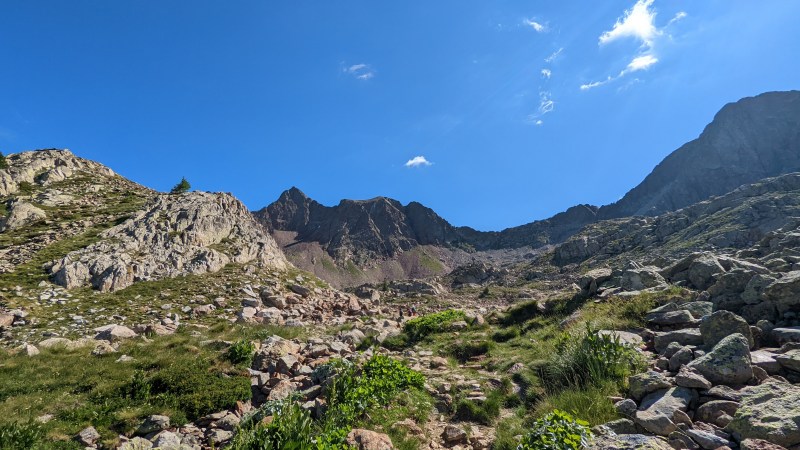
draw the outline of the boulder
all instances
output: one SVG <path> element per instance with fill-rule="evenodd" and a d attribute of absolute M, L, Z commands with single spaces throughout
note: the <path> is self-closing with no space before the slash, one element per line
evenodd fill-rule
<path fill-rule="evenodd" d="M 703 339 L 699 329 L 683 329 L 664 332 L 656 332 L 654 338 L 654 345 L 655 349 L 658 353 L 662 353 L 670 343 L 675 342 L 683 346 L 688 345 L 698 346 L 703 344 Z"/>
<path fill-rule="evenodd" d="M 775 444 L 769 442 L 761 439 L 745 439 L 740 442 L 740 450 L 786 450 L 786 448 L 782 446 Z"/>
<path fill-rule="evenodd" d="M 359 450 L 390 450 L 394 449 L 392 442 L 388 435 L 364 429 L 354 429 L 346 436 L 346 443 L 352 448 Z"/>
<path fill-rule="evenodd" d="M 96 442 L 101 436 L 94 427 L 90 426 L 80 431 L 76 437 L 76 440 L 81 444 L 87 447 L 94 447 Z"/>
<path fill-rule="evenodd" d="M 696 369 L 709 381 L 714 384 L 736 385 L 748 382 L 753 377 L 748 340 L 742 334 L 736 333 L 724 338 L 707 354 L 689 363 L 688 367 Z"/>
<path fill-rule="evenodd" d="M 0 232 L 2 232 L 17 229 L 42 220 L 46 219 L 46 213 L 39 208 L 29 203 L 17 201 L 13 203 L 7 217 L 0 217 Z"/>
<path fill-rule="evenodd" d="M 695 369 L 686 366 L 682 366 L 675 378 L 676 385 L 688 388 L 701 389 L 710 389 L 713 385 Z"/>
<path fill-rule="evenodd" d="M 673 387 L 669 389 L 664 389 L 651 393 L 644 397 L 634 419 L 635 423 L 650 432 L 662 436 L 667 436 L 678 429 L 672 419 L 676 410 L 686 411 L 692 403 L 696 402 L 697 398 L 697 394 L 694 390 L 682 387 Z"/>
<path fill-rule="evenodd" d="M 659 437 L 640 434 L 606 434 L 608 435 L 599 436 L 592 440 L 586 448 L 588 450 L 640 450 L 644 449 L 651 450 L 672 450 L 672 448 L 666 440 Z"/>
<path fill-rule="evenodd" d="M 771 331 L 771 335 L 775 342 L 777 342 L 780 346 L 788 342 L 800 342 L 800 327 L 780 327 L 778 328 L 773 328 Z"/>
<path fill-rule="evenodd" d="M 782 354 L 775 355 L 775 358 L 779 364 L 785 368 L 796 372 L 800 372 L 800 349 L 796 349 L 794 350 L 790 350 Z"/>
<path fill-rule="evenodd" d="M 457 444 L 462 444 L 466 443 L 467 439 L 467 434 L 465 430 L 460 427 L 451 424 L 447 424 L 441 436 L 446 446 L 453 446 Z"/>
<path fill-rule="evenodd" d="M 745 388 L 742 392 L 742 400 L 732 422 L 726 428 L 743 439 L 763 439 L 775 444 L 788 447 L 800 444 L 800 388 L 785 382 L 770 379 L 760 385 Z"/>
<path fill-rule="evenodd" d="M 114 324 L 96 328 L 93 330 L 97 333 L 94 339 L 113 342 L 136 337 L 137 335 L 134 331 L 127 327 Z"/>
<path fill-rule="evenodd" d="M 634 400 L 639 401 L 647 395 L 653 392 L 671 387 L 672 385 L 666 377 L 660 373 L 653 371 L 646 372 L 634 375 L 629 378 L 629 393 Z"/>
<path fill-rule="evenodd" d="M 729 311 L 724 310 L 720 310 L 702 318 L 699 327 L 703 340 L 704 346 L 708 349 L 712 348 L 724 338 L 734 333 L 740 333 L 747 339 L 749 348 L 754 348 L 754 343 L 749 324 L 741 317 Z"/>
<path fill-rule="evenodd" d="M 638 291 L 651 288 L 666 287 L 666 281 L 659 272 L 660 269 L 656 267 L 636 267 L 627 269 L 624 271 L 620 279 L 620 284 L 622 288 L 628 291 Z"/>
<path fill-rule="evenodd" d="M 800 298 L 797 294 L 800 290 L 800 269 L 783 274 L 781 278 L 776 280 L 764 288 L 761 299 L 767 302 L 774 304 L 779 313 L 784 313 L 794 309 L 800 304 Z"/>

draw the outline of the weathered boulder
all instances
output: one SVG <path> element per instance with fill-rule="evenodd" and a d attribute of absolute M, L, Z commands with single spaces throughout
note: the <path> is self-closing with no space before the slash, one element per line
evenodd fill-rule
<path fill-rule="evenodd" d="M 748 340 L 740 332 L 724 338 L 707 354 L 689 363 L 688 367 L 695 369 L 713 384 L 737 385 L 747 383 L 753 376 Z"/>
<path fill-rule="evenodd" d="M 712 348 L 724 338 L 734 333 L 740 333 L 747 339 L 749 348 L 754 348 L 754 343 L 749 324 L 741 317 L 729 311 L 720 310 L 702 318 L 699 327 L 705 347 L 709 349 Z"/>
<path fill-rule="evenodd" d="M 796 372 L 800 372 L 800 349 L 793 349 L 795 350 L 790 350 L 782 354 L 775 355 L 775 358 L 779 364 L 785 368 Z"/>
<path fill-rule="evenodd" d="M 46 219 L 46 213 L 39 208 L 29 203 L 19 201 L 13 203 L 7 216 L 5 217 L 0 217 L 0 232 L 12 230 Z"/>
<path fill-rule="evenodd" d="M 667 436 L 678 429 L 672 419 L 676 410 L 686 411 L 692 403 L 696 402 L 697 398 L 697 394 L 694 390 L 682 387 L 674 387 L 669 389 L 664 389 L 653 392 L 644 397 L 635 416 L 634 422 L 649 432 L 662 436 Z"/>
<path fill-rule="evenodd" d="M 639 401 L 648 394 L 660 390 L 669 388 L 672 384 L 667 380 L 665 376 L 658 372 L 652 371 L 646 372 L 634 375 L 629 378 L 629 393 L 634 400 Z"/>
<path fill-rule="evenodd" d="M 655 349 L 658 353 L 662 353 L 671 343 L 676 342 L 682 346 L 691 345 L 697 346 L 703 344 L 703 339 L 699 329 L 690 328 L 664 332 L 657 332 L 654 336 L 654 345 Z"/>
<path fill-rule="evenodd" d="M 134 331 L 127 327 L 115 324 L 105 326 L 96 328 L 93 330 L 97 333 L 94 339 L 113 342 L 136 337 L 137 335 Z"/>
<path fill-rule="evenodd" d="M 586 450 L 607 450 L 611 449 L 616 450 L 672 450 L 672 448 L 666 440 L 659 437 L 640 434 L 610 434 L 599 436 L 591 441 Z"/>
<path fill-rule="evenodd" d="M 742 392 L 742 400 L 732 422 L 726 428 L 743 439 L 763 439 L 776 444 L 788 447 L 800 444 L 800 387 L 776 380 L 768 380 L 760 385 L 745 388 Z"/>
<path fill-rule="evenodd" d="M 695 369 L 686 366 L 682 366 L 675 378 L 676 385 L 688 388 L 701 389 L 710 389 L 713 385 Z"/>
<path fill-rule="evenodd" d="M 800 305 L 800 298 L 797 294 L 800 290 L 800 271 L 793 271 L 783 274 L 783 276 L 765 287 L 761 297 L 765 301 L 774 304 L 778 312 L 782 314 L 796 308 Z"/>
<path fill-rule="evenodd" d="M 388 435 L 364 429 L 354 429 L 346 436 L 346 443 L 351 447 L 358 450 L 390 450 L 394 449 L 392 442 Z"/>
<path fill-rule="evenodd" d="M 637 291 L 651 288 L 666 287 L 666 282 L 659 272 L 660 269 L 656 267 L 646 266 L 644 267 L 635 267 L 626 269 L 623 273 L 620 279 L 620 284 L 622 288 L 628 291 Z"/>

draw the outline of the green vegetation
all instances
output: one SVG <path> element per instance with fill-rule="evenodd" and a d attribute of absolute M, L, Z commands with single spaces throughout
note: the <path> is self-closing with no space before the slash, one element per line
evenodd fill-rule
<path fill-rule="evenodd" d="M 622 383 L 627 376 L 642 368 L 644 364 L 636 350 L 621 343 L 617 335 L 601 334 L 587 323 L 585 335 L 564 337 L 557 347 L 557 351 L 548 364 L 542 367 L 541 374 L 546 386 L 553 388 L 565 386 L 585 387 L 597 385 L 607 381 Z"/>
<path fill-rule="evenodd" d="M 490 352 L 493 347 L 494 349 L 494 342 L 485 340 L 475 341 L 469 340 L 465 341 L 460 341 L 453 342 L 448 348 L 448 353 L 459 361 L 464 362 L 476 356 L 485 355 Z"/>
<path fill-rule="evenodd" d="M 6 158 L 2 152 L 0 152 L 0 170 L 5 170 L 9 168 L 8 162 L 7 162 Z"/>
<path fill-rule="evenodd" d="M 317 375 L 328 379 L 328 409 L 320 420 L 312 421 L 308 412 L 300 408 L 295 401 L 289 400 L 277 403 L 268 403 L 242 424 L 238 434 L 230 446 L 232 450 L 294 449 L 346 449 L 344 439 L 350 430 L 359 423 L 370 422 L 370 416 L 380 411 L 403 392 L 415 392 L 423 395 L 424 377 L 398 361 L 383 355 L 375 355 L 359 367 L 348 360 L 339 360 L 317 369 Z M 259 417 L 272 416 L 272 421 L 266 424 Z M 391 417 L 383 414 L 384 421 Z"/>
<path fill-rule="evenodd" d="M 22 195 L 30 195 L 34 192 L 35 188 L 35 187 L 32 183 L 25 181 L 23 181 L 18 184 L 18 193 Z"/>
<path fill-rule="evenodd" d="M 40 426 L 32 422 L 26 423 L 19 423 L 14 422 L 0 425 L 0 450 L 34 449 L 38 448 L 42 448 L 41 442 L 44 436 Z"/>
<path fill-rule="evenodd" d="M 407 321 L 404 326 L 404 331 L 408 336 L 410 341 L 414 342 L 422 339 L 431 334 L 446 331 L 448 325 L 456 321 L 464 320 L 465 316 L 464 311 L 449 309 L 444 311 L 426 315 Z"/>
<path fill-rule="evenodd" d="M 574 418 L 568 413 L 559 410 L 555 410 L 535 422 L 533 427 L 523 438 L 518 448 L 520 450 L 580 450 L 586 446 L 591 435 L 587 422 Z"/>
<path fill-rule="evenodd" d="M 170 336 L 162 336 L 147 342 L 124 342 L 117 353 L 101 356 L 90 356 L 91 347 L 69 350 L 62 348 L 42 349 L 39 356 L 3 355 L 0 359 L 0 447 L 7 444 L 14 448 L 36 448 L 38 441 L 45 448 L 79 448 L 70 438 L 88 425 L 96 426 L 104 445 L 113 446 L 119 434 L 130 434 L 144 418 L 152 414 L 165 414 L 171 417 L 173 423 L 181 424 L 206 414 L 234 406 L 237 400 L 248 400 L 251 394 L 249 376 L 223 359 L 223 354 L 209 345 L 201 345 L 200 338 L 181 333 Z M 219 334 L 211 332 L 207 337 L 228 338 L 241 334 L 234 328 Z M 42 425 L 30 425 L 34 419 L 49 413 L 54 418 Z M 132 356 L 133 362 L 115 362 L 121 353 Z"/>
<path fill-rule="evenodd" d="M 182 177 L 181 181 L 172 188 L 170 192 L 172 194 L 182 194 L 187 192 L 191 189 L 191 185 L 190 184 L 186 179 L 185 177 Z"/>
<path fill-rule="evenodd" d="M 255 345 L 248 340 L 243 339 L 236 342 L 229 347 L 225 355 L 227 360 L 236 365 L 249 366 L 252 362 L 255 350 Z"/>

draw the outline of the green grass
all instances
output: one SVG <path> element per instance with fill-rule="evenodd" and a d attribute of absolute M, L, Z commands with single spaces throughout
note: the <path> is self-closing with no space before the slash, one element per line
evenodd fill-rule
<path fill-rule="evenodd" d="M 25 424 L 44 414 L 52 414 L 55 418 L 39 427 L 48 448 L 57 444 L 71 449 L 69 439 L 90 424 L 97 428 L 105 445 L 113 445 L 120 433 L 127 434 L 133 431 L 144 417 L 153 414 L 166 414 L 177 424 L 233 406 L 237 400 L 247 400 L 250 396 L 250 382 L 246 372 L 227 362 L 218 348 L 199 344 L 204 338 L 229 339 L 242 335 L 240 330 L 231 328 L 201 337 L 180 333 L 171 336 L 157 337 L 150 342 L 135 341 L 123 343 L 118 353 L 102 356 L 90 356 L 91 347 L 72 350 L 60 349 L 42 349 L 39 356 L 5 355 L 0 358 L 0 440 L 4 430 L 17 430 L 12 433 L 26 435 Z M 135 361 L 127 363 L 115 362 L 122 353 L 132 356 Z"/>

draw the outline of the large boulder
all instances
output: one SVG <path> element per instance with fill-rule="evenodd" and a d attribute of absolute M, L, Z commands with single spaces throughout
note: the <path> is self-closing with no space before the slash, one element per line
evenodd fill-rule
<path fill-rule="evenodd" d="M 748 341 L 749 348 L 754 348 L 754 342 L 749 324 L 741 317 L 729 311 L 720 310 L 702 318 L 699 327 L 703 339 L 704 347 L 711 349 L 724 338 L 734 333 L 741 333 Z"/>
<path fill-rule="evenodd" d="M 623 273 L 620 279 L 620 284 L 622 288 L 628 291 L 637 291 L 651 288 L 666 287 L 666 281 L 659 272 L 661 270 L 657 267 L 645 266 L 643 267 L 634 267 L 626 269 Z"/>
<path fill-rule="evenodd" d="M 644 397 L 635 416 L 634 421 L 646 430 L 652 433 L 663 436 L 667 436 L 678 429 L 676 424 L 672 420 L 676 411 L 686 411 L 690 405 L 697 401 L 697 393 L 692 389 L 681 387 L 675 387 L 668 389 L 664 389 L 650 393 Z"/>
<path fill-rule="evenodd" d="M 778 312 L 782 314 L 796 308 L 800 303 L 800 298 L 797 294 L 800 290 L 800 271 L 792 271 L 784 274 L 781 278 L 774 281 L 765 288 L 761 296 L 763 300 L 774 304 Z"/>
<path fill-rule="evenodd" d="M 390 450 L 394 449 L 392 442 L 388 435 L 364 429 L 354 429 L 346 436 L 346 443 L 352 448 L 359 450 Z"/>
<path fill-rule="evenodd" d="M 11 206 L 9 214 L 5 217 L 0 217 L 0 232 L 7 231 L 23 227 L 30 224 L 46 219 L 46 213 L 38 207 L 26 202 L 16 202 Z"/>
<path fill-rule="evenodd" d="M 762 439 L 786 447 L 794 446 L 800 444 L 800 388 L 781 381 L 770 379 L 760 385 L 746 388 L 742 391 L 742 400 L 732 422 L 726 428 L 741 439 Z"/>
<path fill-rule="evenodd" d="M 654 340 L 654 347 L 658 353 L 662 353 L 672 342 L 676 342 L 682 346 L 689 345 L 703 345 L 703 340 L 702 335 L 698 329 L 683 329 L 671 331 L 655 333 Z"/>
<path fill-rule="evenodd" d="M 689 363 L 688 367 L 695 369 L 713 384 L 735 385 L 747 383 L 753 376 L 753 370 L 751 365 L 750 348 L 748 340 L 740 332 L 724 338 L 707 354 Z"/>

